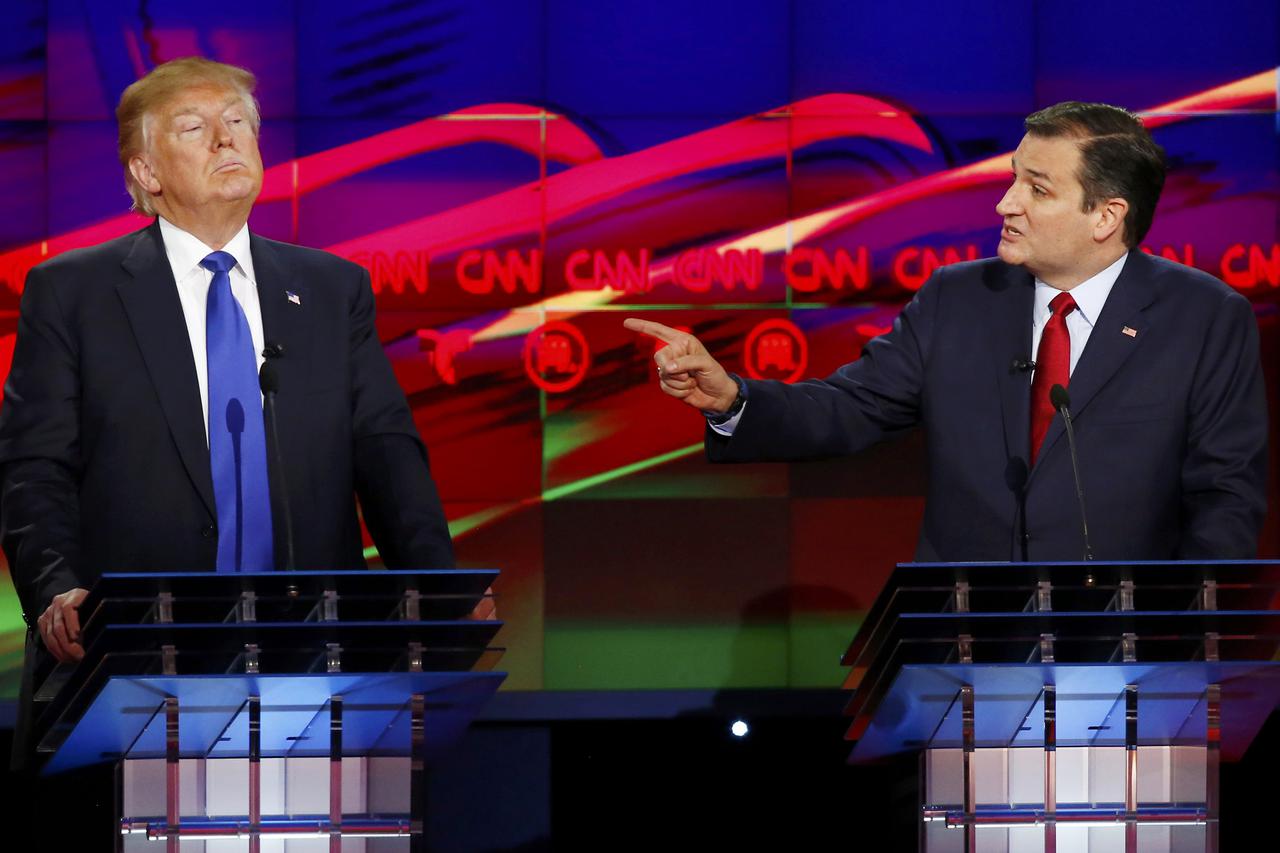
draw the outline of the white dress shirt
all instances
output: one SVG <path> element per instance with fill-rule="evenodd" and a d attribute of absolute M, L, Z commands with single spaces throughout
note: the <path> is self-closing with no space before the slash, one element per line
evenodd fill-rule
<path fill-rule="evenodd" d="M 1073 372 L 1110 292 L 1123 269 L 1128 254 L 1124 253 L 1115 263 L 1070 290 L 1078 308 L 1067 315 L 1066 320 L 1071 346 L 1069 373 Z M 1028 357 L 1033 361 L 1043 332 L 1051 313 L 1049 304 L 1061 291 L 1036 278 L 1032 320 L 1032 347 Z M 713 430 L 725 436 L 731 436 L 749 404 L 749 400 L 734 417 L 722 424 L 709 424 Z"/>
<path fill-rule="evenodd" d="M 1070 339 L 1070 354 L 1069 375 L 1073 372 L 1110 292 L 1122 270 L 1128 256 L 1126 252 L 1114 263 L 1069 291 L 1076 304 L 1077 308 L 1066 316 L 1066 324 Z M 1051 314 L 1049 303 L 1062 292 L 1036 278 L 1032 322 L 1032 342 L 1030 360 L 1035 359 L 1043 331 Z"/>
<path fill-rule="evenodd" d="M 206 343 L 206 321 L 208 293 L 213 273 L 200 266 L 200 262 L 214 250 L 194 236 L 160 217 L 159 224 L 167 258 L 171 266 L 186 323 L 198 379 L 206 436 L 208 442 L 208 365 Z M 245 315 L 255 350 L 256 368 L 260 369 L 263 362 L 264 336 L 260 306 L 250 249 L 249 233 L 246 225 L 221 249 L 236 258 L 236 265 L 229 274 L 232 293 Z"/>

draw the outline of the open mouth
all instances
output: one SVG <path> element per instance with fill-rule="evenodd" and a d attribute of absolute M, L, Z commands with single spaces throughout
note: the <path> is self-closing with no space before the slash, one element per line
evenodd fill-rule
<path fill-rule="evenodd" d="M 1005 225 L 1002 230 L 1002 236 L 1007 238 L 1012 237 L 1021 237 L 1023 233 L 1011 226 Z"/>

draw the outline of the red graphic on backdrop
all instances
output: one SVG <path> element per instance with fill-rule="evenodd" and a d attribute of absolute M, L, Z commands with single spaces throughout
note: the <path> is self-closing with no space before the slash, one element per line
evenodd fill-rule
<path fill-rule="evenodd" d="M 961 250 L 951 246 L 943 247 L 941 254 L 932 247 L 922 247 L 908 246 L 896 254 L 893 268 L 895 281 L 906 289 L 914 291 L 919 289 L 938 267 L 978 259 L 980 255 L 977 245 L 970 244 Z"/>
<path fill-rule="evenodd" d="M 548 393 L 559 393 L 571 390 L 582 382 L 590 365 L 590 351 L 584 335 L 572 324 L 561 321 L 550 321 L 532 330 L 526 337 L 523 350 L 523 357 L 526 374 L 537 386 Z"/>
<path fill-rule="evenodd" d="M 823 140 L 847 136 L 865 136 L 933 152 L 933 145 L 911 116 L 878 99 L 836 93 L 804 99 L 766 113 L 805 121 L 764 121 L 754 115 L 618 157 L 606 157 L 584 131 L 567 118 L 527 104 L 483 104 L 412 124 L 269 167 L 259 203 L 296 199 L 349 176 L 417 154 L 481 142 L 497 143 L 569 166 L 565 171 L 464 205 L 326 247 L 337 254 L 381 267 L 394 295 L 423 295 L 427 284 L 420 258 L 481 248 L 507 236 L 535 231 L 640 188 L 704 169 L 774 156 Z M 794 242 L 808 241 L 912 201 L 1008 180 L 1008 152 L 974 163 L 935 173 L 801 217 L 788 225 L 797 235 Z M 1150 130 L 1183 120 L 1198 113 L 1275 106 L 1275 70 L 1271 69 L 1152 108 L 1143 118 Z M 0 282 L 19 293 L 27 270 L 38 262 L 70 248 L 95 244 L 149 224 L 138 214 L 123 215 L 0 253 Z M 631 258 L 596 268 L 594 253 L 586 253 L 592 263 L 577 265 L 578 283 L 642 294 L 675 274 L 675 258 L 652 259 L 653 269 L 643 270 L 650 258 L 623 267 Z M 828 276 L 832 286 L 865 287 L 866 270 L 860 257 L 839 257 L 800 257 L 797 289 L 812 291 Z M 1260 247 L 1263 257 L 1223 257 L 1223 273 L 1243 289 L 1263 283 L 1278 286 L 1274 260 L 1265 254 L 1275 247 Z M 532 276 L 506 258 L 510 284 L 525 272 L 521 287 L 536 294 Z M 750 290 L 756 262 L 752 261 L 734 277 Z M 486 115 L 517 116 L 541 121 L 487 121 Z M 764 256 L 782 250 L 774 242 L 757 240 Z M 396 257 L 406 251 L 422 252 L 422 256 Z M 462 115 L 476 120 L 444 121 Z M 707 285 L 694 275 L 694 288 Z"/>
<path fill-rule="evenodd" d="M 885 334 L 891 330 L 892 325 L 880 325 L 869 323 L 859 323 L 854 327 L 857 334 L 869 340 L 879 336 Z"/>
<path fill-rule="evenodd" d="M 642 247 L 635 258 L 624 249 L 613 253 L 600 250 L 578 250 L 571 254 L 565 266 L 565 278 L 573 290 L 599 290 L 610 289 L 634 293 L 646 293 L 651 287 L 649 269 L 651 251 Z"/>
<path fill-rule="evenodd" d="M 476 295 L 487 295 L 497 290 L 509 294 L 517 293 L 521 289 L 532 295 L 542 291 L 542 250 L 534 249 L 526 253 L 508 249 L 502 257 L 496 250 L 469 250 L 461 254 L 456 264 L 456 278 L 460 286 L 465 292 Z"/>
<path fill-rule="evenodd" d="M 427 294 L 429 286 L 429 254 L 421 251 L 399 251 L 392 253 L 383 252 L 361 253 L 350 259 L 366 268 L 370 273 L 372 289 L 375 295 L 380 295 L 386 291 L 398 295 L 411 291 L 420 295 Z"/>
<path fill-rule="evenodd" d="M 832 257 L 822 248 L 797 246 L 784 257 L 783 269 L 788 285 L 799 292 L 810 293 L 826 288 L 839 291 L 847 287 L 856 290 L 866 290 L 871 286 L 869 252 L 866 246 L 856 247 L 856 258 L 846 248 L 836 248 Z"/>
<path fill-rule="evenodd" d="M 16 341 L 16 333 L 7 334 L 0 337 L 0 383 L 7 381 L 7 377 L 11 367 Z"/>
<path fill-rule="evenodd" d="M 745 369 L 749 377 L 756 379 L 777 379 L 791 384 L 802 376 L 807 366 L 808 346 L 806 337 L 794 323 L 784 319 L 772 319 L 763 322 L 754 327 L 747 337 L 744 352 Z"/>
<path fill-rule="evenodd" d="M 751 249 L 745 252 L 737 249 L 719 250 L 700 248 L 683 252 L 676 259 L 673 275 L 675 281 L 680 287 L 692 292 L 707 293 L 715 283 L 732 293 L 740 283 L 748 291 L 755 291 L 761 286 L 764 276 L 763 254 L 757 249 Z"/>
<path fill-rule="evenodd" d="M 1237 243 L 1227 249 L 1222 258 L 1221 265 L 1223 278 L 1226 283 L 1239 289 L 1248 289 L 1264 283 L 1274 287 L 1280 286 L 1280 244 L 1275 244 L 1268 249 L 1255 244 L 1247 246 Z"/>
<path fill-rule="evenodd" d="M 420 348 L 426 355 L 441 380 L 449 385 L 456 385 L 457 379 L 454 361 L 458 355 L 471 349 L 473 334 L 470 329 L 460 329 L 441 332 L 434 329 L 420 329 L 417 333 Z"/>
<path fill-rule="evenodd" d="M 512 237 L 527 242 L 553 225 L 576 226 L 612 213 L 604 207 L 637 190 L 724 166 L 784 157 L 810 144 L 845 136 L 862 136 L 934 153 L 934 146 L 909 113 L 874 99 L 836 94 L 806 100 L 618 156 L 605 157 L 589 135 L 570 120 L 530 105 L 476 105 L 464 122 L 456 114 L 424 120 L 268 168 L 260 203 L 297 201 L 320 188 L 384 164 L 426 152 L 479 143 L 498 144 L 565 167 L 524 184 L 328 247 L 369 266 L 380 301 L 389 295 L 417 307 L 445 296 L 451 283 L 463 294 L 543 297 L 545 260 L 536 249 L 508 250 Z M 930 263 L 923 246 L 908 246 L 873 266 L 870 255 L 888 246 L 821 247 L 812 243 L 858 223 L 918 201 L 1005 183 L 1009 175 L 1009 151 L 981 161 L 931 173 L 815 211 L 797 211 L 794 219 L 745 223 L 737 231 L 695 235 L 702 245 L 669 234 L 636 236 L 636 241 L 653 249 L 620 249 L 611 237 L 601 249 L 585 236 L 564 278 L 572 290 L 588 289 L 642 297 L 668 281 L 692 292 L 750 290 L 767 285 L 763 272 L 782 266 L 783 280 L 799 293 L 869 290 L 874 270 L 886 265 L 911 283 L 923 281 Z M 539 388 L 566 391 L 584 379 L 590 356 L 585 340 L 563 322 L 541 328 L 525 340 L 525 370 Z M 1216 111 L 1275 109 L 1275 68 L 1152 108 L 1144 120 L 1153 129 Z M 0 253 L 0 285 L 20 293 L 27 269 L 72 247 L 94 244 L 149 224 L 142 216 L 129 213 Z M 772 324 L 751 340 L 744 356 L 749 374 L 796 379 L 808 369 L 804 335 Z M 1239 288 L 1280 287 L 1280 244 L 1241 242 L 1203 263 Z M 529 328 L 529 305 L 522 314 L 480 319 L 502 333 L 479 341 L 465 364 L 475 372 L 505 370 L 521 335 Z M 457 375 L 456 351 L 442 352 L 448 341 L 410 338 L 402 349 L 440 376 Z M 1177 250 L 1179 261 L 1193 263 L 1192 245 Z M 527 121 L 489 120 L 484 116 L 513 113 Z M 869 322 L 857 330 L 864 337 L 880 328 Z M 946 260 L 947 248 L 932 247 L 938 259 Z M 941 221 L 931 226 L 931 234 L 947 232 Z M 666 246 L 681 246 L 682 252 L 669 255 Z M 568 320 L 574 309 L 556 313 Z M 969 247 L 956 246 L 962 258 Z"/>

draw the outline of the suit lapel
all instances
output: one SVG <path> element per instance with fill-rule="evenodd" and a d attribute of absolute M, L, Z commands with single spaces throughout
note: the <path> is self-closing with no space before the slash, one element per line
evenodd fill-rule
<path fill-rule="evenodd" d="M 131 277 L 120 282 L 117 289 L 171 433 L 187 473 L 211 515 L 216 515 L 209 456 L 197 375 L 183 311 L 172 272 L 165 253 L 158 220 L 138 235 L 132 250 L 121 264 Z"/>
<path fill-rule="evenodd" d="M 1098 393 L 1145 340 L 1149 323 L 1142 312 L 1156 297 L 1151 280 L 1150 262 L 1140 250 L 1131 251 L 1104 305 L 1068 384 L 1072 417 L 1078 419 Z M 1061 417 L 1055 417 L 1051 423 L 1038 457 L 1042 460 L 1066 430 Z M 1124 333 L 1126 328 L 1135 334 Z"/>
<path fill-rule="evenodd" d="M 276 344 L 283 349 L 276 366 L 282 394 L 292 395 L 307 387 L 309 337 L 305 323 L 306 311 L 311 303 L 309 290 L 304 283 L 294 278 L 291 267 L 280 256 L 280 252 L 276 245 L 251 233 L 250 242 L 263 326 L 264 344 Z"/>
<path fill-rule="evenodd" d="M 263 326 L 263 344 L 280 347 L 280 355 L 274 359 L 280 389 L 277 396 L 275 432 L 278 437 L 277 451 L 285 469 L 280 471 L 276 453 L 268 452 L 268 465 L 271 488 L 277 562 L 282 565 L 288 545 L 286 525 L 280 522 L 284 518 L 286 490 L 291 492 L 295 503 L 310 490 L 302 448 L 306 445 L 305 420 L 302 408 L 304 392 L 309 386 L 311 358 L 309 328 L 305 323 L 308 309 L 315 310 L 310 291 L 303 282 L 295 278 L 292 265 L 283 257 L 280 248 L 272 242 L 251 234 L 250 242 Z"/>
<path fill-rule="evenodd" d="M 1034 303 L 1034 279 L 1030 274 L 1016 268 L 1009 268 L 1005 274 L 1010 292 L 1009 297 L 994 300 L 991 343 L 993 360 L 996 365 L 1005 441 L 1008 455 L 1012 459 L 1027 460 L 1029 453 L 1030 375 L 1014 367 L 1013 362 L 1018 359 L 1032 360 L 1031 345 L 1031 319 Z"/>

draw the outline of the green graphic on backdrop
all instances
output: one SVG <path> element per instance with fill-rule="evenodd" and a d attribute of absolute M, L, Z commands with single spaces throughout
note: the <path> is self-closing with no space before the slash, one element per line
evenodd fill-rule
<path fill-rule="evenodd" d="M 3 569 L 0 573 L 0 700 L 16 699 L 18 693 L 25 639 L 26 626 L 22 619 L 18 598 L 10 577 L 7 565 L 3 565 Z"/>

